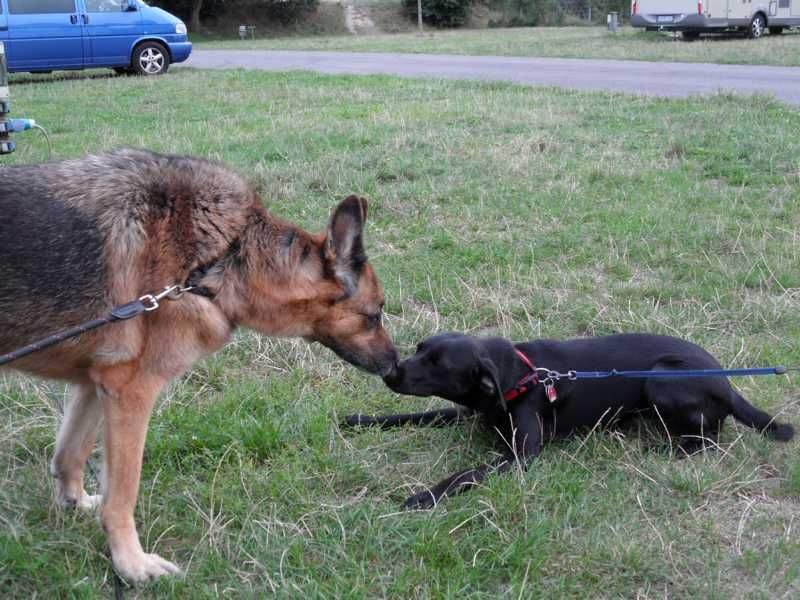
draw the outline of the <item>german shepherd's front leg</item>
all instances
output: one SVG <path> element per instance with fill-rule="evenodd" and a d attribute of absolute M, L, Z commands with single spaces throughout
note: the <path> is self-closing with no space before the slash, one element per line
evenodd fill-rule
<path fill-rule="evenodd" d="M 119 575 L 129 582 L 139 582 L 171 573 L 181 573 L 177 566 L 155 554 L 146 554 L 140 543 L 134 521 L 134 512 L 139 486 L 144 446 L 149 419 L 156 397 L 166 382 L 162 378 L 144 375 L 137 369 L 126 366 L 106 368 L 96 378 L 103 405 L 105 420 L 104 440 L 106 468 L 106 484 L 101 509 L 101 522 L 107 534 L 114 566 Z"/>
<path fill-rule="evenodd" d="M 403 504 L 403 508 L 411 510 L 421 510 L 433 508 L 442 498 L 458 494 L 479 484 L 491 473 L 503 473 L 519 462 L 524 470 L 538 456 L 541 447 L 542 429 L 538 414 L 531 402 L 524 401 L 512 406 L 509 412 L 512 439 L 505 442 L 511 445 L 498 460 L 455 473 L 430 488 L 411 496 Z"/>

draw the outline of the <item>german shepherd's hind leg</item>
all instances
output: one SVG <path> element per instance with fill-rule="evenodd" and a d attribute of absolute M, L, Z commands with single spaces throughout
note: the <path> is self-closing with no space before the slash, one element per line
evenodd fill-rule
<path fill-rule="evenodd" d="M 95 509 L 100 503 L 101 495 L 88 495 L 84 488 L 84 467 L 95 445 L 102 414 L 102 406 L 93 383 L 86 383 L 76 387 L 70 400 L 66 405 L 62 422 L 57 435 L 55 453 L 51 465 L 51 473 L 56 479 L 57 502 L 63 507 L 68 509 L 77 508 L 89 510 Z"/>
<path fill-rule="evenodd" d="M 101 522 L 107 534 L 114 567 L 121 577 L 132 584 L 169 574 L 179 574 L 181 570 L 177 566 L 155 554 L 145 553 L 139 540 L 134 520 L 134 514 L 140 480 L 143 453 L 149 418 L 156 399 L 166 381 L 159 377 L 149 376 L 132 367 L 118 366 L 102 370 L 97 376 L 105 420 L 104 435 L 106 484 L 101 510 Z"/>

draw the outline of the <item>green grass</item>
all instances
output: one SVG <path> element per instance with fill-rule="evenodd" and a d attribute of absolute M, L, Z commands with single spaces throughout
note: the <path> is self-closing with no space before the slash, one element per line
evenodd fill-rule
<path fill-rule="evenodd" d="M 414 33 L 404 33 L 362 36 L 282 37 L 251 41 L 227 40 L 196 43 L 196 49 L 252 49 L 419 53 L 610 59 L 626 59 L 630 60 L 800 66 L 800 34 L 786 33 L 780 36 L 766 36 L 759 40 L 744 39 L 740 36 L 708 36 L 690 43 L 663 34 L 623 28 L 616 34 L 608 33 L 604 27 L 542 27 L 538 28 L 486 29 L 427 32 L 422 38 Z"/>
<path fill-rule="evenodd" d="M 59 158 L 126 144 L 223 159 L 255 180 L 269 209 L 310 229 L 321 229 L 335 201 L 354 190 L 372 198 L 367 235 L 369 253 L 386 289 L 389 326 L 403 354 L 423 337 L 446 328 L 522 339 L 640 331 L 672 333 L 704 345 L 727 366 L 800 364 L 800 137 L 800 111 L 765 98 L 657 99 L 489 84 L 288 74 L 178 71 L 164 78 L 14 78 L 14 112 L 34 118 L 51 131 Z M 137 518 L 144 545 L 187 568 L 186 579 L 161 581 L 142 590 L 141 597 L 424 598 L 638 597 L 769 598 L 799 595 L 800 547 L 796 533 L 800 482 L 798 443 L 778 444 L 729 423 L 719 450 L 676 461 L 656 430 L 599 431 L 547 446 L 529 473 L 492 478 L 478 489 L 422 514 L 399 513 L 401 500 L 424 485 L 493 456 L 492 437 L 476 424 L 438 430 L 343 431 L 336 424 L 343 415 L 441 407 L 442 400 L 398 397 L 319 347 L 241 332 L 227 348 L 204 361 L 169 389 L 151 420 Z M 104 535 L 92 516 L 67 514 L 55 508 L 47 466 L 64 391 L 61 386 L 8 377 L 0 383 L 0 583 L 4 597 L 60 596 L 107 597 L 113 592 Z M 735 381 L 752 401 L 800 425 L 798 379 L 794 376 Z M 43 142 L 34 133 L 18 135 L 19 150 L 7 163 L 43 159 Z"/>

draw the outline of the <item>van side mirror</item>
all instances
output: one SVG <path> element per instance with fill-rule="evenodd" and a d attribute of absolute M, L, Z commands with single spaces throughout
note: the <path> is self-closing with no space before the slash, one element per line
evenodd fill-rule
<path fill-rule="evenodd" d="M 127 5 L 126 3 L 125 10 L 126 12 L 137 11 L 138 9 L 138 5 L 136 0 L 127 0 Z"/>

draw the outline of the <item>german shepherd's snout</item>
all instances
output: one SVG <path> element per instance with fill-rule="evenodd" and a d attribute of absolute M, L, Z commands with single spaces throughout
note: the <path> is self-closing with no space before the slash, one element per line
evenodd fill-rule
<path fill-rule="evenodd" d="M 115 569 L 131 582 L 179 571 L 175 565 L 142 549 L 133 520 L 149 414 L 160 391 L 201 357 L 222 347 L 238 325 L 276 336 L 295 336 L 322 343 L 351 363 L 378 376 L 390 373 L 398 357 L 382 322 L 383 291 L 364 251 L 363 230 L 367 215 L 367 200 L 351 195 L 335 207 L 326 231 L 313 235 L 266 212 L 252 186 L 220 163 L 129 149 L 74 160 L 0 170 L 0 355 L 56 331 L 105 314 L 114 306 L 200 273 L 194 284 L 208 292 L 208 297 L 190 294 L 140 318 L 111 325 L 12 364 L 23 371 L 76 384 L 76 393 L 68 406 L 58 435 L 52 469 L 57 481 L 59 501 L 66 507 L 100 507 Z M 107 482 L 102 497 L 85 494 L 82 471 L 103 422 Z"/>

